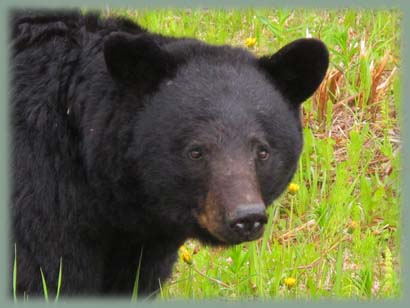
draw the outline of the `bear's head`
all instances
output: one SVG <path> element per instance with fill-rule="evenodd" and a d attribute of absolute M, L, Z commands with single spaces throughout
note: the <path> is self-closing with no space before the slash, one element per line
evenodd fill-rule
<path fill-rule="evenodd" d="M 143 100 L 143 108 L 137 113 L 131 143 L 125 156 L 135 163 L 137 172 L 133 176 L 138 177 L 144 196 L 144 204 L 137 204 L 168 232 L 182 234 L 216 244 L 231 244 L 253 240 L 261 236 L 266 222 L 266 207 L 284 191 L 294 174 L 303 143 L 300 116 L 300 104 L 313 94 L 324 77 L 328 66 L 328 51 L 321 41 L 314 39 L 299 39 L 287 45 L 271 56 L 257 58 L 246 50 L 224 46 L 212 46 L 190 39 L 171 40 L 160 44 L 148 34 L 134 35 L 114 33 L 106 40 L 104 54 L 108 71 L 115 82 L 125 91 L 135 91 L 136 99 Z"/>

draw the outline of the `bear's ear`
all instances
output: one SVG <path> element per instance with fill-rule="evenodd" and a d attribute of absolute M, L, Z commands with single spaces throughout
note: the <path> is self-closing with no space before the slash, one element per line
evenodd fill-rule
<path fill-rule="evenodd" d="M 111 34 L 105 39 L 104 46 L 104 56 L 107 68 L 112 78 L 120 83 L 128 85 L 137 85 L 142 88 L 154 86 L 161 80 L 167 77 L 174 72 L 176 66 L 176 62 L 169 53 L 165 51 L 147 34 L 132 35 L 124 32 L 116 32 Z"/>
<path fill-rule="evenodd" d="M 259 59 L 259 64 L 268 74 L 273 80 L 278 89 L 283 95 L 289 99 L 292 104 L 299 105 L 314 93 L 322 81 L 326 73 L 329 62 L 329 56 L 328 51 L 324 43 L 316 39 L 299 39 L 287 45 L 271 56 L 266 56 Z"/>

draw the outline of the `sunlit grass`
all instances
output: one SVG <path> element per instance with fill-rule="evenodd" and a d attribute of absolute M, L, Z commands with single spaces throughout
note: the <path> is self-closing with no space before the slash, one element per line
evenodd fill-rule
<path fill-rule="evenodd" d="M 269 217 L 264 237 L 255 242 L 242 244 L 226 249 L 206 247 L 195 241 L 188 241 L 185 245 L 184 255 L 175 266 L 172 279 L 162 282 L 159 297 L 164 299 L 175 298 L 283 299 L 294 298 L 301 299 L 342 298 L 368 299 L 395 298 L 401 295 L 400 269 L 400 180 L 401 171 L 399 121 L 401 81 L 400 74 L 400 12 L 383 10 L 277 10 L 271 9 L 225 10 L 172 10 L 138 11 L 129 9 L 111 10 L 105 13 L 129 16 L 151 31 L 166 35 L 194 37 L 212 44 L 229 44 L 249 49 L 258 56 L 272 53 L 294 39 L 311 36 L 322 39 L 330 49 L 331 63 L 327 76 L 315 95 L 303 104 L 304 149 L 299 162 L 299 168 L 293 179 L 294 186 L 269 208 Z M 13 287 L 17 283 L 13 276 Z"/>

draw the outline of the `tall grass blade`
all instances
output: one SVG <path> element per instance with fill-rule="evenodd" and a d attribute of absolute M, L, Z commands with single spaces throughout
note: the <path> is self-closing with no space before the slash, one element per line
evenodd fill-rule
<path fill-rule="evenodd" d="M 49 302 L 48 293 L 48 291 L 46 281 L 41 267 L 40 266 L 40 270 L 42 281 L 43 291 L 46 302 Z"/>
<path fill-rule="evenodd" d="M 338 296 L 341 295 L 341 285 L 343 274 L 343 255 L 344 245 L 342 241 L 339 246 L 338 253 L 336 261 L 335 276 L 334 290 L 334 294 Z"/>
<path fill-rule="evenodd" d="M 15 256 L 14 256 L 13 273 L 13 292 L 14 302 L 17 302 L 16 290 L 17 278 L 17 258 L 16 247 L 16 243 L 14 246 L 14 252 Z"/>
<path fill-rule="evenodd" d="M 132 301 L 136 301 L 138 299 L 138 295 L 139 281 L 141 267 L 143 252 L 143 246 L 141 249 L 138 266 L 135 280 L 133 290 L 131 299 Z"/>
<path fill-rule="evenodd" d="M 58 301 L 61 289 L 62 281 L 62 257 L 60 257 L 60 263 L 59 270 L 58 281 L 56 294 L 55 301 L 56 302 Z"/>

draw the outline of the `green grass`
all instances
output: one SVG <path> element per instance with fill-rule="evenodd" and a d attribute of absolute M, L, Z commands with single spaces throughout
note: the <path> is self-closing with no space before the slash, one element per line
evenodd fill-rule
<path fill-rule="evenodd" d="M 14 253 L 13 272 L 13 276 L 12 278 L 13 282 L 12 286 L 13 292 L 13 298 L 15 303 L 18 302 L 19 298 L 17 295 L 17 268 L 18 264 L 17 259 L 17 254 L 16 243 L 15 245 Z M 62 273 L 63 269 L 62 258 L 60 258 L 59 271 L 57 279 L 57 283 L 54 302 L 58 302 L 59 300 L 61 290 L 62 286 L 62 280 L 63 278 Z M 46 302 L 49 302 L 49 288 L 47 285 L 47 280 L 45 275 L 41 267 L 39 269 L 39 274 L 41 277 L 43 293 L 43 296 Z M 28 295 L 24 292 L 22 300 L 25 302 L 28 301 Z"/>
<path fill-rule="evenodd" d="M 285 193 L 269 210 L 269 220 L 264 237 L 258 241 L 224 249 L 206 247 L 195 241 L 188 241 L 185 246 L 192 254 L 193 264 L 189 265 L 180 260 L 175 267 L 172 279 L 161 286 L 160 298 L 167 299 L 171 298 L 288 299 L 352 298 L 359 299 L 396 298 L 402 295 L 399 270 L 400 230 L 400 167 L 398 111 L 400 107 L 400 77 L 398 73 L 400 62 L 400 13 L 396 11 L 344 10 L 248 10 L 162 10 L 150 11 L 116 10 L 108 13 L 131 17 L 150 30 L 167 35 L 195 37 L 212 44 L 228 44 L 245 47 L 245 38 L 252 37 L 258 41 L 250 50 L 258 56 L 271 53 L 292 40 L 309 35 L 322 39 L 328 45 L 331 55 L 331 65 L 322 89 L 303 105 L 305 143 L 298 170 L 293 181 L 301 187 L 296 194 Z M 285 285 L 285 278 L 296 278 L 295 286 Z"/>
<path fill-rule="evenodd" d="M 257 241 L 223 249 L 203 246 L 195 241 L 189 241 L 184 245 L 192 255 L 192 264 L 183 263 L 182 258 L 175 266 L 172 279 L 162 284 L 159 297 L 163 299 L 177 298 L 276 299 L 367 299 L 396 298 L 401 296 L 400 265 L 400 175 L 401 171 L 399 121 L 401 79 L 400 74 L 400 12 L 383 10 L 279 10 L 267 9 L 229 10 L 170 10 L 138 11 L 125 9 L 106 12 L 131 17 L 151 31 L 167 35 L 194 37 L 213 44 L 228 44 L 245 47 L 245 38 L 256 38 L 256 45 L 249 49 L 258 56 L 272 53 L 285 44 L 295 39 L 309 35 L 322 39 L 327 45 L 331 53 L 329 73 L 316 95 L 303 104 L 304 149 L 299 162 L 299 168 L 293 180 L 301 188 L 294 194 L 287 192 L 269 208 L 269 218 L 264 237 Z M 294 285 L 285 282 L 285 278 L 296 278 Z"/>
<path fill-rule="evenodd" d="M 132 301 L 134 301 L 138 299 L 138 295 L 139 281 L 141 265 L 143 253 L 143 249 L 142 247 L 138 263 L 137 272 L 136 270 L 136 275 L 135 279 L 132 293 L 131 298 Z"/>
<path fill-rule="evenodd" d="M 16 243 L 14 246 L 14 254 L 13 271 L 13 297 L 15 303 L 17 300 L 17 293 L 16 295 L 17 287 L 17 256 Z"/>
<path fill-rule="evenodd" d="M 62 258 L 60 258 L 59 268 L 59 272 L 58 274 L 56 290 L 54 302 L 58 302 L 60 294 L 62 283 L 62 273 L 63 269 Z M 44 298 L 46 302 L 49 302 L 49 288 L 48 288 L 46 279 L 41 267 L 40 268 L 40 273 L 42 282 L 43 292 Z M 14 274 L 13 279 L 15 279 L 15 275 Z M 14 292 L 16 290 L 14 285 Z"/>

